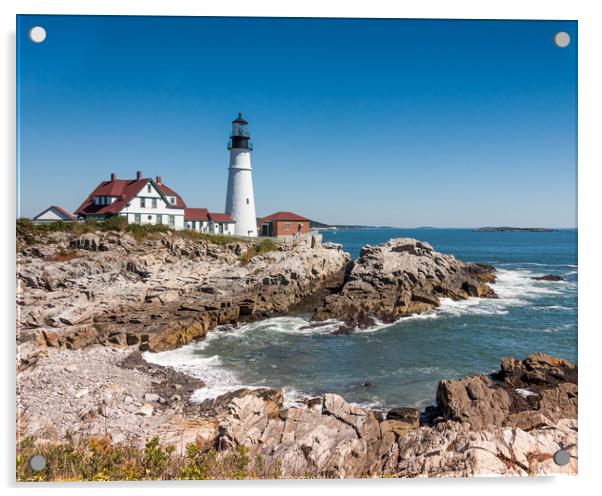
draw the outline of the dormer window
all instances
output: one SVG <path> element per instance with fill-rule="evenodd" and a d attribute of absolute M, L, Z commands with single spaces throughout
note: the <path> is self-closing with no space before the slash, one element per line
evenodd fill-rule
<path fill-rule="evenodd" d="M 174 197 L 170 197 L 170 200 L 171 204 L 175 204 L 176 198 Z"/>

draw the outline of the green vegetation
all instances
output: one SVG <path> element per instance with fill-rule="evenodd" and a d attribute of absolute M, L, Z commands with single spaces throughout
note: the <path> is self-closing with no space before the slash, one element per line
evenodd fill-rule
<path fill-rule="evenodd" d="M 186 230 L 174 230 L 163 224 L 128 224 L 125 218 L 118 216 L 113 216 L 101 221 L 89 219 L 83 222 L 66 223 L 61 221 L 45 224 L 33 224 L 30 219 L 21 218 L 16 221 L 17 244 L 31 245 L 40 241 L 44 234 L 59 232 L 72 233 L 78 235 L 97 232 L 106 232 L 110 231 L 127 233 L 133 236 L 138 241 L 151 237 L 157 233 L 172 232 L 174 235 L 193 240 L 205 240 L 215 244 L 224 245 L 240 240 L 232 236 L 209 234 Z M 52 243 L 51 239 L 46 238 L 43 242 Z"/>
<path fill-rule="evenodd" d="M 279 478 L 279 467 L 266 468 L 260 456 L 250 459 L 247 448 L 242 447 L 227 453 L 219 453 L 214 449 L 202 450 L 194 444 L 187 444 L 185 456 L 175 455 L 173 446 L 161 446 L 156 437 L 148 441 L 144 449 L 140 449 L 122 444 L 112 445 L 107 437 L 76 441 L 70 435 L 63 443 L 37 447 L 33 438 L 25 438 L 17 448 L 16 468 L 18 481 L 101 481 L 124 480 L 168 480 L 181 479 L 196 480 L 219 479 L 258 479 Z M 35 472 L 29 467 L 28 460 L 34 455 L 43 455 L 47 461 L 45 469 Z"/>
<path fill-rule="evenodd" d="M 251 246 L 241 255 L 240 260 L 242 264 L 247 264 L 253 257 L 257 255 L 274 251 L 278 249 L 279 245 L 270 239 L 264 239 L 257 244 Z"/>
<path fill-rule="evenodd" d="M 235 241 L 241 241 L 241 239 L 228 235 L 211 234 L 205 233 L 201 233 L 197 231 L 187 230 L 183 230 L 181 231 L 175 231 L 179 236 L 190 239 L 195 240 L 205 240 L 210 242 L 214 244 L 223 245 L 229 244 Z"/>
<path fill-rule="evenodd" d="M 247 264 L 254 256 L 277 250 L 280 246 L 271 239 L 263 239 L 257 243 L 245 238 L 240 238 L 228 235 L 211 234 L 188 230 L 174 230 L 163 224 L 128 224 L 125 218 L 118 216 L 114 216 L 102 221 L 88 220 L 81 222 L 66 223 L 61 221 L 45 224 L 34 224 L 28 219 L 21 218 L 16 221 L 17 245 L 17 253 L 25 246 L 30 246 L 37 243 L 50 244 L 56 244 L 58 240 L 48 234 L 60 232 L 78 235 L 97 232 L 115 232 L 128 233 L 138 241 L 151 238 L 157 239 L 157 233 L 170 233 L 174 236 L 195 241 L 205 241 L 218 245 L 225 245 L 237 242 L 245 244 L 247 248 L 240 257 L 240 263 Z M 67 261 L 78 256 L 75 251 L 62 251 L 54 255 L 54 261 Z"/>

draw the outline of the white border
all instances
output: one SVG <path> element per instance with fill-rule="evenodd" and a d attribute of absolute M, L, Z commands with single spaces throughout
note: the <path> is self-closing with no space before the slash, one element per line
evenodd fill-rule
<path fill-rule="evenodd" d="M 600 246 L 601 179 L 602 157 L 600 152 L 602 107 L 600 102 L 602 46 L 602 25 L 596 2 L 520 0 L 490 1 L 466 0 L 449 0 L 402 2 L 389 2 L 381 0 L 336 2 L 323 0 L 305 0 L 301 2 L 227 0 L 224 4 L 178 0 L 74 0 L 34 1 L 1 1 L 3 46 L 2 107 L 4 115 L 0 122 L 4 160 L 3 181 L 4 214 L 0 218 L 4 236 L 1 274 L 5 323 L 2 329 L 4 354 L 3 373 L 1 460 L 4 485 L 8 487 L 8 494 L 49 494 L 55 489 L 62 494 L 98 494 L 103 488 L 116 495 L 143 491 L 148 495 L 162 495 L 171 489 L 183 494 L 201 494 L 208 491 L 231 492 L 305 494 L 316 489 L 363 493 L 367 491 L 436 493 L 456 491 L 466 494 L 506 494 L 510 491 L 545 491 L 545 495 L 584 492 L 597 481 L 602 470 L 597 463 L 600 458 L 600 375 L 596 367 L 599 361 L 601 327 L 596 310 L 601 306 L 599 289 L 602 278 L 599 259 Z M 280 16 L 293 17 L 380 17 L 522 19 L 577 19 L 579 23 L 579 334 L 580 395 L 579 478 L 446 480 L 411 480 L 268 482 L 151 483 L 60 486 L 55 485 L 15 486 L 14 473 L 14 296 L 15 138 L 15 13 L 50 14 L 198 15 Z"/>

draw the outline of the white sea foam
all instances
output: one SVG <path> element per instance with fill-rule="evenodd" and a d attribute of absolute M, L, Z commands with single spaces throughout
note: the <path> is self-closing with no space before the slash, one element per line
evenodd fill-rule
<path fill-rule="evenodd" d="M 284 334 L 305 336 L 330 334 L 343 323 L 335 320 L 318 323 L 311 323 L 299 317 L 277 317 L 247 324 L 234 328 L 225 326 L 219 327 L 209 333 L 204 341 L 193 343 L 178 349 L 159 353 L 144 353 L 144 359 L 151 363 L 170 367 L 194 377 L 202 378 L 207 387 L 197 390 L 191 400 L 199 402 L 244 387 L 254 388 L 259 386 L 244 383 L 232 372 L 223 367 L 219 355 L 206 356 L 202 353 L 214 339 L 243 339 L 251 333 L 266 333 L 268 340 L 270 334 Z M 448 298 L 442 299 L 439 308 L 429 312 L 408 316 L 391 323 L 384 323 L 375 319 L 375 325 L 367 329 L 355 330 L 359 333 L 369 333 L 378 332 L 393 326 L 424 320 L 461 317 L 467 315 L 502 315 L 508 313 L 510 307 L 536 304 L 537 299 L 560 294 L 564 291 L 575 291 L 576 283 L 565 284 L 563 289 L 555 282 L 533 280 L 534 272 L 523 269 L 498 269 L 496 283 L 492 285 L 498 295 L 497 299 L 469 298 L 465 300 L 455 301 Z M 284 390 L 285 404 L 290 405 L 296 404 L 307 395 L 302 392 L 291 389 Z M 563 325 L 533 331 L 540 332 L 558 332 L 574 326 L 574 324 Z M 559 305 L 551 305 L 543 308 L 554 310 L 562 310 L 570 308 Z"/>
<path fill-rule="evenodd" d="M 198 402 L 208 398 L 212 398 L 244 386 L 238 380 L 233 373 L 224 368 L 218 355 L 208 356 L 202 356 L 199 352 L 206 348 L 210 341 L 219 337 L 219 333 L 209 333 L 205 341 L 190 344 L 180 348 L 159 353 L 144 352 L 143 357 L 147 362 L 172 368 L 178 371 L 203 380 L 207 387 L 195 391 L 190 400 Z"/>
<path fill-rule="evenodd" d="M 531 332 L 550 333 L 555 333 L 565 331 L 569 329 L 577 328 L 577 324 L 575 323 L 563 323 L 565 324 L 561 324 L 554 326 L 548 327 L 541 329 L 532 329 Z"/>
<path fill-rule="evenodd" d="M 517 388 L 516 391 L 519 394 L 524 398 L 526 398 L 530 396 L 537 396 L 537 394 L 527 389 Z"/>

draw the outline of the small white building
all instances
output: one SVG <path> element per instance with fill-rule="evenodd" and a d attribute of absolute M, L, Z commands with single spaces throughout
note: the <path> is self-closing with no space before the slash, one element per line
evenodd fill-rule
<path fill-rule="evenodd" d="M 210 233 L 210 224 L 209 213 L 206 208 L 186 208 L 184 217 L 186 229 L 192 230 L 203 233 Z"/>
<path fill-rule="evenodd" d="M 236 222 L 230 215 L 223 213 L 209 213 L 209 231 L 211 234 L 234 235 L 236 234 Z"/>
<path fill-rule="evenodd" d="M 135 179 L 117 179 L 115 173 L 111 174 L 110 180 L 101 182 L 86 199 L 75 212 L 78 220 L 93 219 L 102 220 L 110 216 L 118 215 L 126 218 L 129 224 L 163 224 L 175 229 L 184 229 L 184 214 L 186 206 L 181 197 L 174 191 L 162 183 L 160 175 L 154 181 L 150 178 L 143 178 L 141 172 L 137 171 Z"/>
<path fill-rule="evenodd" d="M 53 205 L 48 208 L 35 216 L 32 220 L 33 224 L 47 224 L 57 222 L 72 222 L 76 220 L 76 218 L 61 207 Z"/>

